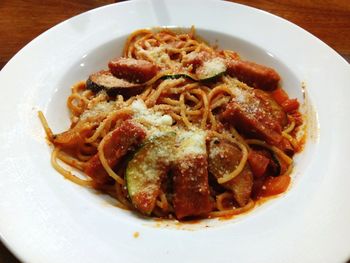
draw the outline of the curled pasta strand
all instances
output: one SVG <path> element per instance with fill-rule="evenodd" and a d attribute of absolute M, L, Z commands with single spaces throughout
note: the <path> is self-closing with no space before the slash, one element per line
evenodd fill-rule
<path fill-rule="evenodd" d="M 182 111 L 180 111 L 182 119 L 182 120 L 188 129 L 189 128 L 191 127 L 191 124 L 188 119 L 186 113 L 186 106 L 184 100 L 184 94 L 181 94 L 180 97 L 180 110 Z"/>
<path fill-rule="evenodd" d="M 51 142 L 53 141 L 54 136 L 52 131 L 48 124 L 48 123 L 42 111 L 38 111 L 38 116 L 44 129 L 48 140 Z"/>
<path fill-rule="evenodd" d="M 240 214 L 242 214 L 249 211 L 254 208 L 255 204 L 256 203 L 252 200 L 250 200 L 244 207 L 229 209 L 230 210 L 217 211 L 213 211 L 209 213 L 209 217 L 213 218 L 217 217 L 232 216 Z"/>
<path fill-rule="evenodd" d="M 266 142 L 260 140 L 254 139 L 250 139 L 246 140 L 246 143 L 251 144 L 258 145 L 266 148 L 271 150 L 272 151 L 284 161 L 289 165 L 292 164 L 293 160 L 288 156 L 281 150 L 278 148 L 277 147 L 268 145 Z"/>
<path fill-rule="evenodd" d="M 230 181 L 233 179 L 243 171 L 245 165 L 246 165 L 248 157 L 248 150 L 246 146 L 245 146 L 236 139 L 230 136 L 222 134 L 220 134 L 214 131 L 212 131 L 211 134 L 216 137 L 223 139 L 225 139 L 237 145 L 240 149 L 242 153 L 242 156 L 240 161 L 235 170 L 225 175 L 217 180 L 219 184 L 222 184 Z"/>
<path fill-rule="evenodd" d="M 113 178 L 116 182 L 122 185 L 124 185 L 124 180 L 118 175 L 114 172 L 108 163 L 105 157 L 104 152 L 104 147 L 106 140 L 107 137 L 108 139 L 108 134 L 100 143 L 98 147 L 98 156 L 104 169 L 105 169 L 109 176 Z"/>
<path fill-rule="evenodd" d="M 69 171 L 68 171 L 58 164 L 57 159 L 60 149 L 61 148 L 57 147 L 53 150 L 51 157 L 51 163 L 55 170 L 59 172 L 61 174 L 67 179 L 77 184 L 82 186 L 91 187 L 92 185 L 92 180 L 84 180 L 74 175 Z"/>

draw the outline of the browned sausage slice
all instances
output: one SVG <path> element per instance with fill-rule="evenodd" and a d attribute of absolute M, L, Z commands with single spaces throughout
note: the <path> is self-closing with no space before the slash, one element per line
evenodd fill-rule
<path fill-rule="evenodd" d="M 119 127 L 109 134 L 104 146 L 104 154 L 107 161 L 109 165 L 113 168 L 126 153 L 131 150 L 142 142 L 146 135 L 145 131 L 140 127 L 127 120 Z M 99 189 L 111 181 L 111 179 L 108 174 L 103 167 L 101 161 L 96 153 L 87 163 L 84 172 L 93 179 L 93 188 Z"/>
<path fill-rule="evenodd" d="M 131 58 L 127 58 L 121 57 L 110 61 L 108 65 L 113 75 L 119 78 L 125 79 L 131 82 L 138 83 L 144 83 L 152 78 L 157 75 L 158 71 L 158 67 L 152 63 L 148 61 L 144 60 L 139 60 Z"/>
<path fill-rule="evenodd" d="M 286 115 L 282 108 L 278 104 L 274 102 L 270 95 L 262 91 L 250 89 L 251 90 L 244 90 L 240 91 L 241 96 L 237 96 L 227 105 L 225 110 L 222 114 L 223 119 L 231 123 L 242 132 L 247 135 L 265 140 L 269 143 L 278 146 L 282 139 L 282 130 L 287 121 Z"/>
<path fill-rule="evenodd" d="M 176 161 L 175 161 L 173 170 L 173 192 L 174 190 L 173 203 L 176 217 L 179 219 L 190 216 L 196 216 L 205 215 L 212 210 L 212 204 L 210 200 L 209 184 L 208 179 L 208 168 L 206 142 L 206 133 L 199 131 L 185 131 L 177 134 L 178 136 L 178 143 Z"/>
<path fill-rule="evenodd" d="M 190 216 L 195 216 L 204 215 L 208 213 L 212 210 L 212 206 L 209 197 L 208 171 L 207 155 L 194 155 L 192 156 L 188 156 L 179 162 L 176 166 L 173 172 L 173 182 L 174 192 L 173 203 L 176 216 L 179 219 Z"/>
<path fill-rule="evenodd" d="M 271 116 L 271 118 L 275 120 L 272 125 L 272 122 L 270 127 L 277 131 L 282 131 L 285 126 L 288 122 L 287 115 L 284 110 L 272 97 L 269 93 L 263 91 L 258 89 L 254 89 L 253 92 L 255 97 L 259 100 L 261 105 L 267 113 L 268 112 Z"/>
<path fill-rule="evenodd" d="M 268 67 L 251 62 L 247 61 L 237 60 L 227 60 L 227 73 L 232 76 L 233 76 L 252 87 L 257 88 L 264 90 L 272 90 L 277 88 L 280 78 L 279 74 L 273 69 Z"/>
<path fill-rule="evenodd" d="M 282 139 L 282 135 L 278 132 L 269 127 L 268 122 L 260 119 L 255 114 L 251 114 L 248 112 L 237 103 L 233 101 L 227 105 L 226 110 L 222 113 L 223 118 L 227 120 L 233 124 L 238 129 L 245 134 L 265 140 L 269 143 L 276 145 L 278 145 Z"/>
<path fill-rule="evenodd" d="M 209 172 L 215 176 L 218 179 L 222 177 L 228 173 L 232 172 L 239 163 L 242 157 L 242 154 L 238 147 L 228 141 L 216 138 L 210 140 L 208 149 L 209 153 L 209 157 L 208 161 L 209 167 Z M 253 184 L 253 176 L 250 168 L 248 164 L 244 168 L 242 172 L 230 181 L 226 182 L 222 186 L 229 190 L 231 190 L 235 199 L 240 206 L 243 206 L 247 204 L 250 198 L 251 193 Z"/>

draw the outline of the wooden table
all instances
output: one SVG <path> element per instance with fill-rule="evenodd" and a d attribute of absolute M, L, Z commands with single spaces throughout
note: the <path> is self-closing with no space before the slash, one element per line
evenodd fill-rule
<path fill-rule="evenodd" d="M 60 22 L 73 16 L 94 8 L 120 1 L 104 0 L 49 0 L 45 1 L 35 0 L 1 0 L 0 5 L 0 69 L 25 45 L 40 34 Z M 300 26 L 313 34 L 322 40 L 334 49 L 350 63 L 350 0 L 291 0 L 287 1 L 271 0 L 237 0 L 236 2 L 255 7 L 272 13 L 282 17 Z M 0 262 L 19 262 L 0 242 Z"/>

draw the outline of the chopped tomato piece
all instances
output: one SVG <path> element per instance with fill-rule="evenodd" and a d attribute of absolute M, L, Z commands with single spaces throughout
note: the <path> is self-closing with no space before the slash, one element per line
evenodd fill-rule
<path fill-rule="evenodd" d="M 299 101 L 298 103 L 297 99 L 289 99 L 285 101 L 281 104 L 281 105 L 285 111 L 286 113 L 291 112 L 297 110 L 299 107 Z"/>
<path fill-rule="evenodd" d="M 289 99 L 288 94 L 283 90 L 284 89 L 278 88 L 272 92 L 271 95 L 277 103 L 281 105 L 283 102 Z"/>
<path fill-rule="evenodd" d="M 251 169 L 255 177 L 259 177 L 263 176 L 270 162 L 270 159 L 259 153 L 255 151 L 251 151 L 249 154 L 248 159 Z"/>
<path fill-rule="evenodd" d="M 286 191 L 290 183 L 291 179 L 289 175 L 280 175 L 282 176 L 274 177 L 268 177 L 265 181 L 263 186 L 262 187 L 261 196 L 271 196 L 276 195 L 282 193 Z"/>
<path fill-rule="evenodd" d="M 288 95 L 283 89 L 279 88 L 275 90 L 271 93 L 271 95 L 275 101 L 283 107 L 284 111 L 288 113 L 298 109 L 299 107 L 299 101 L 298 103 L 297 99 L 289 99 Z"/>

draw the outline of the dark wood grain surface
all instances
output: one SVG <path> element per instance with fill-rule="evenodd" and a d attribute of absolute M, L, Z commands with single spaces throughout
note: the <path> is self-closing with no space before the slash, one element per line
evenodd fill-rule
<path fill-rule="evenodd" d="M 43 32 L 55 25 L 73 16 L 97 7 L 120 1 L 104 0 L 49 0 L 45 1 L 41 0 L 0 0 L 0 69 L 22 48 L 29 42 Z M 264 10 L 282 17 L 300 26 L 313 34 L 319 38 L 334 49 L 349 62 L 350 60 L 350 0 L 291 0 L 287 1 L 273 0 L 237 0 L 236 2 L 244 4 Z M 19 262 L 6 248 L 0 241 L 0 262 Z"/>
<path fill-rule="evenodd" d="M 43 32 L 62 21 L 88 10 L 104 5 L 113 3 L 119 1 L 105 0 L 49 0 L 45 1 L 35 0 L 0 0 L 0 70 L 7 62 L 13 56 L 30 41 Z M 273 0 L 237 0 L 237 2 L 265 10 L 282 17 L 300 26 L 313 34 L 322 40 L 334 49 L 346 59 L 350 61 L 350 0 L 291 0 L 287 1 Z"/>

